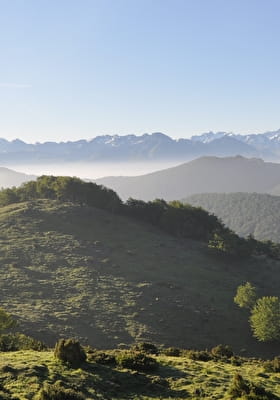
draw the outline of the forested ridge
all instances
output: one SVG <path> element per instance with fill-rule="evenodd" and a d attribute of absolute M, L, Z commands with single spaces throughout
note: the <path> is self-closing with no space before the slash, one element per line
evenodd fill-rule
<path fill-rule="evenodd" d="M 257 240 L 271 240 L 275 242 L 280 242 L 280 197 L 262 193 L 249 193 L 240 192 L 236 193 L 206 193 L 194 195 L 182 200 L 185 203 L 191 204 L 195 207 L 202 207 L 207 211 L 216 215 L 222 220 L 224 224 L 241 236 L 245 237 L 251 233 Z"/>

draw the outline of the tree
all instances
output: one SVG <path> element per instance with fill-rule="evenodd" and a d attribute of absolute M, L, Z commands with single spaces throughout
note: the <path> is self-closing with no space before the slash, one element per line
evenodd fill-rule
<path fill-rule="evenodd" d="M 278 297 L 274 296 L 268 296 L 258 299 L 251 312 L 250 323 L 253 331 L 253 335 L 260 341 L 265 341 L 280 340 L 280 301 Z"/>
<path fill-rule="evenodd" d="M 257 296 L 256 293 L 256 287 L 254 287 L 251 283 L 247 282 L 243 285 L 241 285 L 237 288 L 237 292 L 235 298 L 234 296 L 234 301 L 239 307 L 251 309 L 254 305 L 256 301 Z"/>
<path fill-rule="evenodd" d="M 11 315 L 4 310 L 5 309 L 0 308 L 0 333 L 8 329 L 10 329 L 16 326 L 16 322 Z"/>

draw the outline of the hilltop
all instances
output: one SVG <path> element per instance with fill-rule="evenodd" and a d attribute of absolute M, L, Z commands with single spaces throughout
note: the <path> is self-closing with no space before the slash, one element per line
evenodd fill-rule
<path fill-rule="evenodd" d="M 145 175 L 133 177 L 109 177 L 96 180 L 97 184 L 102 184 L 116 191 L 121 198 L 126 199 L 130 197 L 145 200 L 152 200 L 156 198 L 162 198 L 166 200 L 182 199 L 193 194 L 212 192 L 251 192 L 270 193 L 277 190 L 280 183 L 280 164 L 264 162 L 263 160 L 254 158 L 249 159 L 240 156 L 223 158 L 215 157 L 202 157 L 187 163 L 181 165 Z"/>
<path fill-rule="evenodd" d="M 258 343 L 251 335 L 247 321 L 248 317 L 233 304 L 233 298 L 238 285 L 249 280 L 259 288 L 261 294 L 277 294 L 280 282 L 279 261 L 254 257 L 238 260 L 212 254 L 205 243 L 171 236 L 148 224 L 92 207 L 52 200 L 36 200 L 11 205 L 0 208 L 0 264 L 1 268 L 0 305 L 11 312 L 20 323 L 21 331 L 52 344 L 60 337 L 76 337 L 96 347 L 114 347 L 120 343 L 148 340 L 159 344 L 198 348 L 211 347 L 219 343 L 228 343 L 238 352 L 246 348 L 248 354 L 274 354 L 274 345 Z"/>
<path fill-rule="evenodd" d="M 271 240 L 275 242 L 280 242 L 280 197 L 267 194 L 253 193 L 205 193 L 187 197 L 182 201 L 196 206 L 199 206 L 216 215 L 231 229 L 241 236 L 246 236 L 252 233 L 256 239 L 263 240 Z"/>

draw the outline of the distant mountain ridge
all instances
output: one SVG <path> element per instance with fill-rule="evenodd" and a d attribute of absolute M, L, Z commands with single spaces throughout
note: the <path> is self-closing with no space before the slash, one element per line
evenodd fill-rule
<path fill-rule="evenodd" d="M 11 141 L 0 139 L 0 163 L 16 162 L 54 162 L 58 161 L 62 162 L 83 161 L 93 162 L 100 161 L 157 161 L 162 160 L 187 161 L 204 155 L 221 156 L 227 156 L 242 155 L 248 157 L 260 157 L 267 160 L 276 161 L 280 159 L 280 130 L 258 134 L 243 135 L 224 132 L 210 132 L 194 136 L 189 139 L 174 139 L 162 133 L 158 132 L 138 136 L 133 134 L 123 136 L 117 135 L 108 135 L 98 136 L 89 140 L 84 140 L 61 142 L 49 142 L 30 144 L 18 139 Z"/>
<path fill-rule="evenodd" d="M 145 200 L 152 200 L 156 198 L 161 198 L 167 200 L 179 200 L 193 194 L 212 192 L 222 193 L 237 192 L 248 192 L 269 193 L 278 194 L 280 191 L 280 164 L 277 163 L 265 162 L 261 159 L 255 158 L 246 158 L 241 156 L 229 157 L 211 157 L 202 157 L 178 166 L 140 176 L 114 177 L 107 177 L 94 181 L 115 190 L 123 200 L 130 197 Z"/>
<path fill-rule="evenodd" d="M 31 180 L 37 179 L 35 175 L 30 175 L 15 171 L 4 167 L 0 167 L 0 188 L 9 188 L 15 186 L 20 186 L 21 184 Z"/>

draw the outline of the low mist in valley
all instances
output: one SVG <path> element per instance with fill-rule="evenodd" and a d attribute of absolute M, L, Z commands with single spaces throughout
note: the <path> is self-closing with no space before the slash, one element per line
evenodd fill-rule
<path fill-rule="evenodd" d="M 107 162 L 93 163 L 84 163 L 80 162 L 66 163 L 26 164 L 5 164 L 6 167 L 19 172 L 40 176 L 41 175 L 70 176 L 75 176 L 84 179 L 96 179 L 108 176 L 137 176 L 168 168 L 179 164 L 179 162 L 161 161 L 163 162 L 134 162 L 112 163 Z"/>

